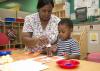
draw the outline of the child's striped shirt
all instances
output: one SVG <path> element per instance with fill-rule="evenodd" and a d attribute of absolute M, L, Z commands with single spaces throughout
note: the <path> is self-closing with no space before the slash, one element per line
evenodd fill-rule
<path fill-rule="evenodd" d="M 57 52 L 58 57 L 59 56 L 63 56 L 63 52 L 64 53 L 71 55 L 80 55 L 80 49 L 78 44 L 79 43 L 74 40 L 74 39 L 70 38 L 72 39 L 67 39 L 69 40 L 65 41 L 58 40 L 57 47 L 58 45 Z"/>

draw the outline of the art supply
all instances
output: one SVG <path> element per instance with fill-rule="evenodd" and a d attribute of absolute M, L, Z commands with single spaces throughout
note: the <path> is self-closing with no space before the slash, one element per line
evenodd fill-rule
<path fill-rule="evenodd" d="M 47 52 L 47 56 L 50 57 L 52 56 L 51 45 L 50 43 L 46 45 Z"/>

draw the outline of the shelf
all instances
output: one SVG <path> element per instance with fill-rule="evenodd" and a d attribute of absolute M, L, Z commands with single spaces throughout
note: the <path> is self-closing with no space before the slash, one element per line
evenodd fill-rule
<path fill-rule="evenodd" d="M 11 43 L 10 43 L 10 45 L 8 44 L 7 45 L 0 45 L 0 46 L 7 46 L 7 47 L 16 47 L 16 46 L 19 46 L 22 47 L 24 44 L 22 43 L 21 36 L 20 36 L 20 33 L 21 33 L 23 26 L 24 23 L 23 22 L 9 22 L 7 21 L 8 22 L 4 21 L 4 22 L 0 22 L 0 32 L 6 33 L 8 35 L 9 32 L 8 31 L 10 30 L 10 32 L 12 32 L 11 29 L 13 29 L 14 32 L 13 34 L 16 36 L 15 40 L 10 40 Z M 12 34 L 12 33 L 9 33 Z M 15 33 L 15 34 L 14 34 Z M 10 38 L 10 37 L 9 37 Z"/>
<path fill-rule="evenodd" d="M 66 11 L 65 13 L 65 6 L 64 8 L 65 4 L 66 3 L 63 3 L 59 4 L 55 4 L 53 11 L 53 14 L 60 18 L 66 18 L 66 13 L 65 15 Z"/>

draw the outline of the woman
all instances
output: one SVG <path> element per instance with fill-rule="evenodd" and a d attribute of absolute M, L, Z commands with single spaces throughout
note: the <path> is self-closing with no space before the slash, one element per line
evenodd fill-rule
<path fill-rule="evenodd" d="M 55 40 L 56 41 L 58 33 L 58 31 L 57 27 L 58 23 L 60 20 L 59 18 L 53 15 L 51 15 L 52 13 L 52 9 L 54 8 L 54 4 L 53 0 L 38 0 L 37 8 L 38 12 L 31 15 L 26 16 L 25 19 L 25 23 L 24 23 L 22 35 L 23 41 L 27 47 L 30 47 L 28 48 L 39 50 L 35 47 L 39 46 L 43 46 L 43 48 L 45 44 L 46 45 L 49 41 L 49 43 L 54 44 Z"/>

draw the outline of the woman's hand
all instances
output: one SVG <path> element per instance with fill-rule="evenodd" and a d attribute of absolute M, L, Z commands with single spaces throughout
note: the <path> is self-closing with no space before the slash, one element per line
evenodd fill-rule
<path fill-rule="evenodd" d="M 49 42 L 48 38 L 46 37 L 48 36 L 39 36 L 41 37 L 32 36 L 32 33 L 22 33 L 22 40 L 25 45 L 32 48 L 36 47 L 37 45 L 40 46 L 46 46 Z"/>
<path fill-rule="evenodd" d="M 69 59 L 69 55 L 65 52 L 61 54 L 63 55 L 65 59 Z"/>
<path fill-rule="evenodd" d="M 42 36 L 38 38 L 39 40 L 38 41 L 38 45 L 43 46 L 45 47 L 49 42 L 48 38 L 46 36 Z"/>

